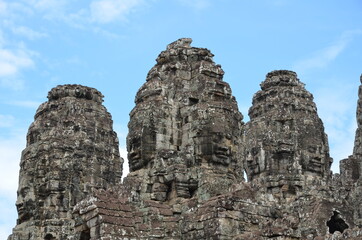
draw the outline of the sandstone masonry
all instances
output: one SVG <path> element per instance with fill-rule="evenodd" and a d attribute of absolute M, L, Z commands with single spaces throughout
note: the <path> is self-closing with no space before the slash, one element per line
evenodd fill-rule
<path fill-rule="evenodd" d="M 27 136 L 27 146 L 22 153 L 17 203 L 18 215 L 17 225 L 7 240 L 57 239 L 61 240 L 132 239 L 208 239 L 279 240 L 312 239 L 317 240 L 362 239 L 362 178 L 362 85 L 360 86 L 357 110 L 357 129 L 353 154 L 340 162 L 341 174 L 332 175 L 327 136 L 312 96 L 294 72 L 285 70 L 271 71 L 260 85 L 262 89 L 255 94 L 249 113 L 250 121 L 245 124 L 229 85 L 223 80 L 223 69 L 212 61 L 213 55 L 208 49 L 192 47 L 190 38 L 183 38 L 172 43 L 158 56 L 156 65 L 149 71 L 146 81 L 136 94 L 134 109 L 130 113 L 129 131 L 127 145 L 130 173 L 121 181 L 123 159 L 119 155 L 117 135 L 113 130 L 111 116 L 102 104 L 102 94 L 95 89 L 78 85 L 65 85 L 54 88 L 49 92 L 48 100 L 39 107 Z M 246 171 L 248 182 L 243 178 Z"/>

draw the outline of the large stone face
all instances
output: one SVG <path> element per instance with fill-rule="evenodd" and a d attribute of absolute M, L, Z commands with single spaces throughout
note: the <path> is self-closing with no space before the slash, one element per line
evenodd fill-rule
<path fill-rule="evenodd" d="M 245 153 L 246 165 L 246 171 L 250 180 L 254 182 L 259 182 L 261 186 L 266 187 L 268 190 L 278 192 L 282 187 L 287 188 L 298 189 L 309 183 L 319 180 L 325 183 L 330 177 L 330 167 L 332 162 L 329 156 L 329 150 L 327 137 L 324 131 L 323 123 L 318 116 L 316 107 L 313 101 L 313 97 L 304 87 L 297 77 L 296 73 L 284 70 L 279 70 L 267 74 L 265 81 L 261 83 L 261 90 L 256 93 L 253 98 L 253 104 L 249 111 L 250 121 L 246 124 L 245 139 L 246 149 Z"/>
<path fill-rule="evenodd" d="M 222 80 L 224 73 L 220 66 L 211 61 L 213 56 L 208 49 L 190 47 L 191 39 L 184 38 L 168 45 L 167 50 L 162 52 L 157 59 L 157 63 L 149 72 L 145 83 L 138 92 L 135 101 L 136 105 L 130 114 L 129 133 L 127 138 L 128 156 L 132 173 L 130 177 L 143 178 L 144 187 L 141 191 L 142 198 L 149 198 L 162 201 L 170 200 L 176 198 L 190 198 L 195 194 L 205 198 L 225 192 L 232 184 L 242 180 L 241 141 L 242 116 L 228 84 Z M 211 178 L 220 178 L 219 186 L 210 186 Z"/>
<path fill-rule="evenodd" d="M 49 100 L 41 105 L 36 112 L 35 119 L 29 129 L 27 136 L 27 145 L 21 156 L 18 195 L 16 204 L 18 212 L 17 224 L 12 239 L 64 239 L 74 224 L 72 213 L 74 205 L 97 189 L 105 189 L 113 185 L 121 183 L 122 166 L 123 160 L 120 158 L 116 133 L 112 129 L 112 123 L 111 116 L 102 104 L 103 95 L 95 89 L 78 85 L 63 85 L 52 89 L 47 96 Z"/>

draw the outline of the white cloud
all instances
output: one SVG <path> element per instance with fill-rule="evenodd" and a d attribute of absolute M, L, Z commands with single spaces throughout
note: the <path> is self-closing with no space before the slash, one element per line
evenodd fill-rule
<path fill-rule="evenodd" d="M 11 233 L 11 228 L 15 226 L 15 222 L 11 223 L 8 223 L 0 224 L 0 239 L 7 239 L 7 238 Z M 3 207 L 2 203 L 1 205 L 0 203 L 0 207 Z M 1 214 L 1 210 L 0 212 Z M 5 216 L 7 216 L 6 214 Z"/>
<path fill-rule="evenodd" d="M 355 36 L 361 34 L 362 32 L 361 30 L 356 30 L 352 31 L 346 31 L 340 36 L 339 40 L 327 47 L 314 53 L 312 57 L 299 61 L 292 67 L 299 73 L 307 71 L 311 69 L 320 68 L 324 68 L 337 58 L 346 48 L 351 41 L 352 41 Z"/>
<path fill-rule="evenodd" d="M 0 239 L 7 239 L 7 237 L 11 232 L 12 229 L 15 225 L 17 216 L 15 204 L 16 199 L 16 195 L 18 184 L 19 165 L 21 156 L 21 152 L 25 147 L 25 141 L 26 131 L 18 129 L 13 129 L 13 133 L 8 139 L 0 138 L 0 183 L 0 214 L 1 218 L 0 223 Z"/>
<path fill-rule="evenodd" d="M 52 0 L 34 0 L 32 1 L 31 1 L 33 6 L 36 8 L 40 10 L 51 10 L 58 9 L 62 7 L 66 4 L 66 1 Z"/>
<path fill-rule="evenodd" d="M 0 194 L 10 196 L 15 194 L 17 189 L 18 182 L 18 178 L 19 166 L 21 156 L 21 152 L 25 147 L 25 140 L 26 132 L 22 132 L 21 134 L 18 134 L 7 139 L 0 139 L 0 166 L 2 166 L 0 169 Z"/>
<path fill-rule="evenodd" d="M 18 35 L 23 36 L 30 40 L 36 40 L 42 38 L 47 37 L 47 34 L 35 31 L 27 27 L 23 26 L 19 26 L 17 27 L 13 27 L 12 30 L 13 33 Z"/>
<path fill-rule="evenodd" d="M 7 9 L 7 3 L 1 0 L 0 1 L 0 15 L 4 15 L 6 13 Z"/>
<path fill-rule="evenodd" d="M 122 176 L 123 178 L 126 177 L 129 172 L 129 168 L 127 154 L 126 142 L 126 138 L 128 133 L 128 127 L 121 124 L 114 124 L 113 129 L 114 127 L 114 130 L 117 134 L 117 136 L 119 140 L 119 149 L 121 157 L 124 159 L 123 168 L 123 172 Z"/>
<path fill-rule="evenodd" d="M 333 159 L 332 171 L 335 173 L 338 173 L 340 169 L 339 168 L 339 161 L 346 158 L 352 154 L 354 145 L 354 135 L 355 131 L 346 130 L 344 131 L 340 129 L 333 128 L 333 126 L 326 126 L 326 131 L 330 140 L 330 154 Z"/>
<path fill-rule="evenodd" d="M 93 28 L 93 32 L 97 34 L 99 34 L 107 38 L 112 40 L 116 40 L 122 38 L 122 36 L 103 29 L 98 27 L 94 27 L 96 28 Z"/>
<path fill-rule="evenodd" d="M 34 63 L 29 54 L 26 50 L 22 49 L 13 50 L 3 49 L 0 48 L 0 77 L 11 76 L 19 73 L 20 70 L 24 68 L 28 68 L 34 66 Z"/>
<path fill-rule="evenodd" d="M 120 20 L 121 21 L 125 21 L 128 14 L 143 3 L 143 0 L 101 0 L 97 1 L 93 1 L 90 5 L 91 20 L 95 22 L 102 23 L 108 23 Z"/>
<path fill-rule="evenodd" d="M 15 101 L 7 102 L 7 104 L 16 106 L 21 107 L 36 109 L 38 108 L 41 103 L 41 102 L 26 100 L 28 101 Z"/>
<path fill-rule="evenodd" d="M 331 80 L 331 84 L 327 87 L 318 90 L 315 94 L 315 99 L 318 109 L 318 113 L 324 124 L 326 133 L 328 134 L 330 149 L 330 154 L 334 161 L 332 168 L 333 172 L 339 172 L 339 161 L 347 157 L 352 154 L 353 150 L 356 125 L 356 118 L 355 114 L 357 95 L 355 87 L 350 85 L 342 84 L 343 80 L 336 84 Z M 350 96 L 355 96 L 354 98 Z"/>
<path fill-rule="evenodd" d="M 120 147 L 120 154 L 123 159 L 124 159 L 123 168 L 122 178 L 126 177 L 127 176 L 129 172 L 129 168 L 127 155 L 127 151 L 126 147 Z"/>
<path fill-rule="evenodd" d="M 13 196 L 9 197 L 5 197 L 0 195 L 0 214 L 1 218 L 0 225 L 0 239 L 7 239 L 7 237 L 11 234 L 13 226 L 14 228 L 16 224 L 17 213 L 15 205 L 16 197 L 16 191 Z"/>
<path fill-rule="evenodd" d="M 0 15 L 2 16 L 2 20 L 13 20 L 18 19 L 22 17 L 27 16 L 34 14 L 32 7 L 20 1 L 6 1 L 0 0 Z"/>
<path fill-rule="evenodd" d="M 27 1 L 30 7 L 34 9 L 39 12 L 43 13 L 44 18 L 48 19 L 52 19 L 63 18 L 65 13 L 65 8 L 68 3 L 68 1 L 50 0 L 30 0 L 32 1 Z"/>
<path fill-rule="evenodd" d="M 2 46 L 6 43 L 4 35 L 1 29 L 0 30 L 0 49 L 1 47 Z"/>
<path fill-rule="evenodd" d="M 15 49 L 5 49 L 0 44 L 0 86 L 7 87 L 16 90 L 22 89 L 24 84 L 23 80 L 19 78 L 21 71 L 31 68 L 35 65 L 32 57 L 35 53 L 28 50 L 23 46 L 20 46 Z"/>
<path fill-rule="evenodd" d="M 210 6 L 210 4 L 211 4 L 209 0 L 178 0 L 181 4 L 185 6 L 190 7 L 196 10 L 201 10 L 206 8 Z"/>

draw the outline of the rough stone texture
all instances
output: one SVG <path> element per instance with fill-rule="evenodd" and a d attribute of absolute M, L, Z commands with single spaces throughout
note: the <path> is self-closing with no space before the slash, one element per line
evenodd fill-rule
<path fill-rule="evenodd" d="M 181 39 L 168 45 L 167 50 L 162 52 L 157 59 L 157 64 L 149 71 L 146 82 L 137 93 L 135 101 L 136 105 L 130 114 L 129 133 L 127 140 L 128 156 L 131 172 L 125 181 L 130 183 L 134 179 L 142 179 L 139 188 L 140 198 L 161 201 L 176 201 L 193 197 L 204 199 L 227 192 L 234 183 L 240 182 L 243 178 L 242 172 L 243 164 L 241 157 L 241 138 L 242 116 L 228 84 L 222 80 L 224 73 L 220 65 L 216 65 L 212 60 L 213 56 L 208 49 L 190 47 L 191 39 Z"/>
<path fill-rule="evenodd" d="M 300 190 L 306 185 L 317 184 L 325 185 L 331 176 L 330 171 L 332 160 L 329 156 L 329 148 L 326 134 L 324 132 L 323 124 L 317 114 L 317 109 L 313 100 L 312 94 L 305 90 L 303 82 L 301 83 L 294 72 L 283 70 L 267 73 L 266 80 L 261 83 L 261 90 L 256 93 L 253 98 L 253 104 L 249 111 L 250 121 L 247 123 L 245 132 L 246 146 L 246 170 L 248 177 L 253 183 L 258 184 L 262 187 L 266 187 L 265 191 L 283 194 L 283 192 L 293 194 Z"/>
<path fill-rule="evenodd" d="M 130 114 L 129 131 L 127 143 L 130 172 L 121 185 L 120 180 L 122 161 L 119 157 L 116 137 L 112 129 L 110 116 L 101 104 L 103 96 L 94 89 L 73 85 L 60 86 L 50 92 L 48 102 L 40 106 L 28 135 L 28 145 L 22 155 L 19 189 L 18 208 L 19 216 L 18 223 L 9 239 L 60 239 L 85 240 L 108 239 L 203 239 L 278 240 L 323 240 L 362 239 L 362 181 L 360 177 L 362 156 L 362 84 L 360 88 L 357 112 L 358 127 L 356 134 L 354 154 L 340 162 L 341 173 L 332 175 L 330 169 L 332 161 L 329 155 L 328 142 L 312 96 L 304 87 L 294 72 L 283 70 L 269 72 L 261 85 L 261 90 L 254 95 L 252 106 L 249 111 L 250 121 L 244 124 L 235 99 L 228 84 L 222 80 L 224 71 L 211 60 L 213 56 L 208 49 L 191 47 L 192 39 L 184 38 L 171 43 L 157 58 L 157 63 L 149 72 L 145 83 L 137 93 L 135 101 L 136 105 Z M 248 182 L 242 177 L 245 170 Z"/>
<path fill-rule="evenodd" d="M 40 105 L 35 115 L 35 119 L 29 129 L 27 136 L 27 145 L 21 156 L 18 195 L 16 204 L 18 212 L 17 224 L 10 239 L 66 239 L 74 225 L 72 214 L 73 208 L 76 204 L 97 189 L 105 189 L 113 185 L 121 183 L 122 167 L 123 161 L 120 157 L 116 133 L 112 129 L 112 123 L 111 116 L 102 104 L 103 95 L 95 89 L 78 85 L 63 85 L 52 89 L 48 95 L 48 101 Z"/>

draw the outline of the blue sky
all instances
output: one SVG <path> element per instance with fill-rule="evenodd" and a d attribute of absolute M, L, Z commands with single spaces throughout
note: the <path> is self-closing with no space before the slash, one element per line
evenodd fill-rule
<path fill-rule="evenodd" d="M 360 0 L 339 1 L 335 0 L 305 1 L 287 0 L 93 0 L 0 0 L 0 210 L 0 239 L 5 239 L 15 225 L 16 217 L 15 201 L 18 178 L 18 168 L 21 152 L 25 145 L 26 133 L 38 105 L 46 100 L 47 92 L 58 84 L 74 83 L 95 87 L 105 95 L 104 104 L 113 117 L 115 129 L 119 135 L 121 154 L 125 154 L 125 140 L 130 111 L 134 105 L 134 97 L 138 89 L 144 82 L 148 71 L 155 63 L 155 58 L 169 43 L 182 37 L 192 37 L 192 46 L 209 48 L 215 55 L 215 62 L 222 65 L 225 72 L 224 80 L 230 84 L 245 120 L 248 120 L 247 111 L 251 104 L 251 99 L 268 72 L 279 69 L 286 69 L 296 71 L 300 79 L 315 98 L 319 115 L 323 120 L 329 139 L 334 172 L 338 172 L 338 162 L 352 153 L 356 124 L 355 115 L 359 78 L 362 71 L 362 4 Z"/>

